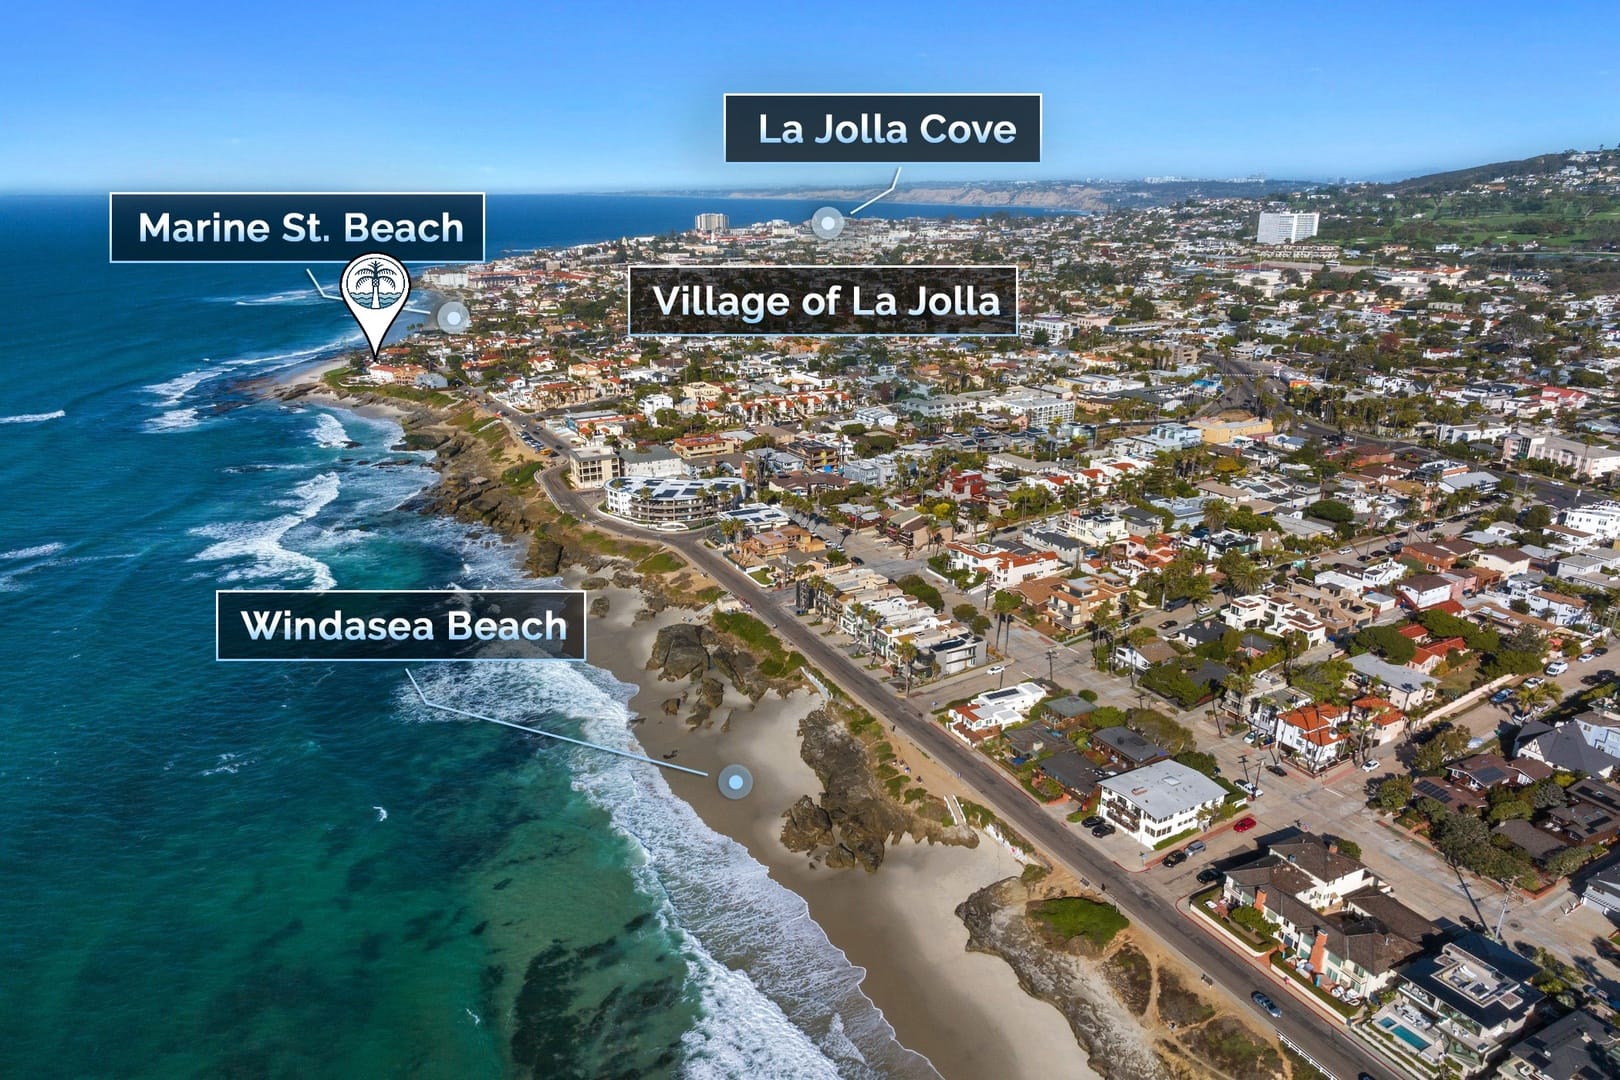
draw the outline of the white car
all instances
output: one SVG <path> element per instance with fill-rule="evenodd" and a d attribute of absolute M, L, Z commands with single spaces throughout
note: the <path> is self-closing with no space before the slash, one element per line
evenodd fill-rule
<path fill-rule="evenodd" d="M 1362 771 L 1371 773 L 1377 771 L 1380 767 L 1380 761 L 1373 759 L 1366 759 L 1360 767 Z"/>
<path fill-rule="evenodd" d="M 1261 789 L 1255 784 L 1246 780 L 1240 780 L 1234 783 L 1238 789 L 1246 794 L 1252 799 L 1259 799 L 1263 793 Z"/>
<path fill-rule="evenodd" d="M 1568 663 L 1562 660 L 1548 664 L 1544 670 L 1545 674 L 1549 676 L 1557 676 L 1568 670 Z"/>
<path fill-rule="evenodd" d="M 994 675 L 999 675 L 1005 671 L 1005 665 L 996 665 L 987 669 L 987 674 Z"/>

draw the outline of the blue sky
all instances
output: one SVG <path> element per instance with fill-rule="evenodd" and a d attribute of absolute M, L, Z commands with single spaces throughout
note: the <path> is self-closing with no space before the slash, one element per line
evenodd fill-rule
<path fill-rule="evenodd" d="M 837 2 L 798 6 L 681 1 L 661 3 L 164 3 L 89 5 L 50 1 L 18 5 L 6 18 L 7 57 L 0 70 L 0 190 L 433 188 L 499 191 L 631 190 L 658 187 L 872 182 L 870 167 L 724 165 L 720 149 L 720 94 L 731 91 L 1039 91 L 1045 94 L 1044 159 L 1040 165 L 915 167 L 914 179 L 1267 175 L 1280 178 L 1389 177 L 1620 141 L 1620 26 L 1611 3 L 1179 4 Z"/>

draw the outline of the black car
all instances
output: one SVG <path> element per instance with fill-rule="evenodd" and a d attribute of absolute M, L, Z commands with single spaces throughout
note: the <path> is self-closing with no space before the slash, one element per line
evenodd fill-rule
<path fill-rule="evenodd" d="M 1099 815 L 1091 815 L 1083 820 L 1081 823 L 1082 828 L 1092 829 L 1102 824 L 1105 820 Z"/>
<path fill-rule="evenodd" d="M 1274 775 L 1283 777 L 1287 776 L 1287 770 L 1283 767 L 1277 764 L 1268 764 L 1265 769 Z"/>
<path fill-rule="evenodd" d="M 1206 884 L 1211 884 L 1218 881 L 1222 878 L 1222 872 L 1212 866 L 1206 867 L 1198 872 L 1196 879 L 1199 883 Z"/>
<path fill-rule="evenodd" d="M 1164 866 L 1172 868 L 1179 865 L 1187 860 L 1188 856 L 1184 850 L 1177 850 L 1169 853 L 1162 861 Z"/>
<path fill-rule="evenodd" d="M 1092 828 L 1091 832 L 1094 837 L 1101 838 L 1113 834 L 1116 830 L 1115 826 L 1105 821 Z"/>

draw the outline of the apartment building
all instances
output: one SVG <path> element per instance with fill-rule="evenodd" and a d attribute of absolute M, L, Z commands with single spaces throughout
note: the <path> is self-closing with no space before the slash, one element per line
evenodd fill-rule
<path fill-rule="evenodd" d="M 1547 432 L 1528 432 L 1521 430 L 1507 435 L 1502 442 L 1501 459 L 1507 463 L 1541 460 L 1570 468 L 1576 477 L 1589 480 L 1606 476 L 1620 469 L 1620 449 L 1589 442 L 1583 442 Z"/>

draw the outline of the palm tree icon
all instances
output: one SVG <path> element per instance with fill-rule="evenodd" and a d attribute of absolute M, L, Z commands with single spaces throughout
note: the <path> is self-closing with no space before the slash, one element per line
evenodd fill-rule
<path fill-rule="evenodd" d="M 386 282 L 390 287 L 398 284 L 394 270 L 380 260 L 374 259 L 357 271 L 353 279 L 352 295 L 367 288 L 371 289 L 370 308 L 379 309 L 383 307 L 380 296 L 382 285 Z M 356 299 L 365 302 L 365 297 L 356 294 Z"/>

